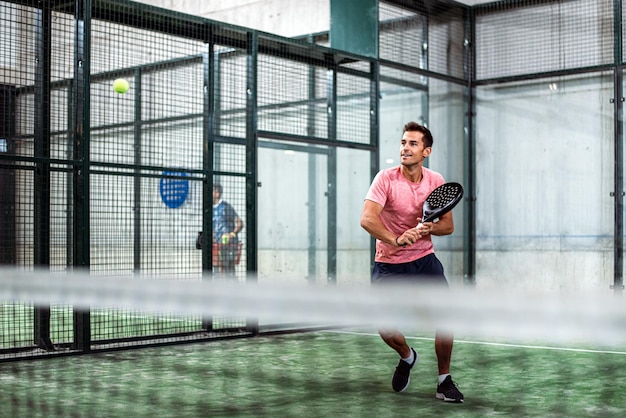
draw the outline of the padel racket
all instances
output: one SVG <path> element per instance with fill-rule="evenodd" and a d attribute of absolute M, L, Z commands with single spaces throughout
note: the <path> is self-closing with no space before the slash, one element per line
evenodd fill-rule
<path fill-rule="evenodd" d="M 420 225 L 426 222 L 430 222 L 440 217 L 454 208 L 462 199 L 464 191 L 460 183 L 450 182 L 442 185 L 433 190 L 427 198 L 423 205 L 423 216 Z"/>

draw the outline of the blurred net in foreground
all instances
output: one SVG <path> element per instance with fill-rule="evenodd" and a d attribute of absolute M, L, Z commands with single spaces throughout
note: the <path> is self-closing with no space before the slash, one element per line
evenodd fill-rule
<path fill-rule="evenodd" d="M 619 393 L 626 383 L 626 335 L 623 331 L 626 314 L 622 296 L 607 294 L 528 294 L 492 290 L 397 288 L 288 286 L 284 284 L 254 285 L 214 282 L 106 278 L 76 275 L 50 279 L 50 275 L 1 270 L 0 300 L 3 307 L 18 301 L 85 308 L 127 309 L 131 311 L 185 317 L 199 315 L 255 317 L 328 326 L 328 331 L 222 340 L 209 343 L 103 352 L 86 356 L 58 356 L 42 360 L 0 362 L 0 416 L 371 416 L 411 414 L 421 416 L 449 413 L 448 406 L 434 400 L 436 365 L 431 337 L 434 327 L 453 329 L 457 336 L 451 371 L 468 399 L 459 412 L 471 417 L 492 414 L 535 416 L 580 416 L 592 414 L 615 416 L 626 407 L 626 399 Z M 377 337 L 376 328 L 392 324 L 406 330 L 410 344 L 420 352 L 420 365 L 408 391 L 400 396 L 391 392 L 390 381 L 398 357 Z M 10 319 L 3 313 L 2 333 L 10 326 Z"/>
<path fill-rule="evenodd" d="M 177 318 L 210 316 L 215 317 L 262 318 L 266 323 L 291 321 L 315 324 L 413 327 L 422 330 L 443 328 L 483 337 L 501 337 L 520 342 L 535 339 L 563 342 L 591 342 L 597 344 L 620 344 L 626 341 L 625 325 L 626 311 L 623 295 L 606 292 L 525 292 L 521 290 L 462 288 L 443 289 L 420 286 L 337 286 L 293 285 L 303 280 L 260 284 L 252 280 L 236 282 L 222 280 L 208 281 L 189 281 L 169 280 L 162 277 L 103 277 L 80 273 L 52 276 L 42 272 L 22 272 L 14 270 L 0 270 L 0 298 L 3 307 L 25 301 L 35 306 L 71 306 L 75 309 L 94 310 L 105 309 L 130 310 L 137 315 L 157 314 Z M 3 321 L 9 324 L 11 317 L 5 313 Z"/>

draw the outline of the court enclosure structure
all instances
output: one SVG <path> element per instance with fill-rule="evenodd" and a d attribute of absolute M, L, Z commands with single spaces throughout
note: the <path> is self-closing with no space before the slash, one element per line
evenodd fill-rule
<path fill-rule="evenodd" d="M 232 204 L 244 222 L 241 258 L 235 269 L 237 280 L 278 281 L 298 280 L 313 285 L 368 285 L 374 242 L 359 226 L 360 211 L 371 180 L 379 169 L 396 165 L 402 126 L 411 119 L 429 126 L 436 140 L 428 165 L 466 188 L 465 201 L 455 209 L 455 234 L 435 239 L 437 251 L 453 284 L 550 289 L 601 289 L 623 291 L 623 172 L 624 6 L 617 0 L 542 0 L 502 1 L 469 7 L 455 2 L 381 1 L 377 3 L 378 37 L 376 58 L 331 48 L 329 32 L 292 39 L 127 1 L 104 0 L 46 1 L 0 1 L 0 263 L 28 270 L 46 270 L 52 280 L 71 270 L 89 271 L 93 276 L 144 276 L 206 281 L 221 275 L 212 257 L 211 234 L 203 234 L 203 250 L 194 247 L 198 232 L 212 230 L 212 185 L 221 183 L 225 200 Z M 266 324 L 247 318 L 181 318 L 99 308 L 86 311 L 67 306 L 34 307 L 26 301 L 8 301 L 0 305 L 0 357 L 7 360 L 27 355 L 54 355 L 54 346 L 78 352 L 137 345 L 254 335 L 268 327 L 296 327 L 301 324 Z M 114 79 L 129 80 L 130 90 L 122 95 L 111 89 Z"/>

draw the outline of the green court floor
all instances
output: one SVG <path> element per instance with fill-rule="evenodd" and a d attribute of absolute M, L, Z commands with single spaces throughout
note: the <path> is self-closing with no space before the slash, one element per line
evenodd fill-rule
<path fill-rule="evenodd" d="M 410 388 L 400 394 L 392 392 L 390 381 L 398 358 L 372 330 L 336 330 L 219 341 L 8 363 L 0 363 L 0 417 L 222 417 L 232 416 L 251 417 L 450 417 L 623 417 L 626 410 L 626 348 L 563 347 L 535 344 L 508 344 L 457 337 L 453 357 L 452 373 L 466 399 L 464 404 L 447 404 L 434 398 L 437 372 L 432 338 L 428 335 L 410 337 L 409 341 L 420 355 L 420 362 L 413 371 Z"/>

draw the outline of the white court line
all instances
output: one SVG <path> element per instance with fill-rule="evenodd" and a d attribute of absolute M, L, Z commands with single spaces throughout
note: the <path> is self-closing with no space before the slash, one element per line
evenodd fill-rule
<path fill-rule="evenodd" d="M 585 349 L 562 347 L 542 346 L 505 343 L 501 343 L 481 341 L 477 341 L 459 340 L 455 339 L 454 343 L 460 343 L 471 344 L 517 348 L 544 350 L 565 351 L 586 353 L 607 354 L 626 355 L 626 352 L 620 351 Z M 375 333 L 358 332 L 354 331 L 329 330 L 325 332 L 349 334 L 355 335 L 380 336 Z M 430 337 L 419 337 L 405 336 L 405 339 L 434 341 L 434 338 Z"/>

